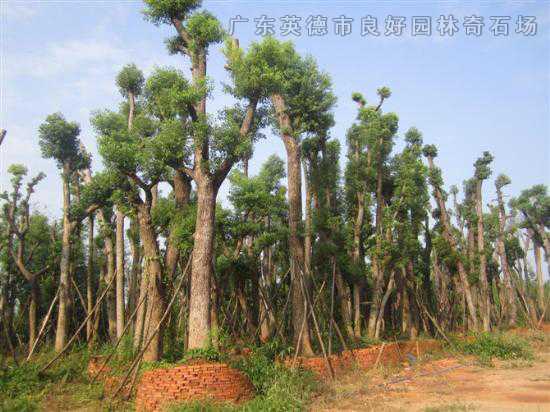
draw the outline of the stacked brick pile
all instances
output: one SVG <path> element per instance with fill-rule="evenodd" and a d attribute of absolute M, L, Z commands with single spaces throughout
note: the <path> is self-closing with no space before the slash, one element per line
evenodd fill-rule
<path fill-rule="evenodd" d="M 378 359 L 379 364 L 394 364 L 408 360 L 407 354 L 411 354 L 418 357 L 424 353 L 441 349 L 441 345 L 438 341 L 430 340 L 424 341 L 416 341 L 393 343 L 383 345 L 379 345 L 363 349 L 358 349 L 351 351 L 346 351 L 329 357 L 332 367 L 336 374 L 342 373 L 355 365 L 363 369 L 368 369 L 373 367 Z M 328 377 L 328 372 L 325 359 L 321 357 L 304 358 L 300 357 L 297 360 L 296 365 L 312 371 L 317 375 L 321 377 Z M 284 363 L 288 366 L 292 365 L 294 359 L 287 359 Z"/>
<path fill-rule="evenodd" d="M 190 365 L 184 365 L 173 368 L 148 371 L 144 373 L 137 387 L 136 402 L 136 411 L 141 412 L 161 411 L 163 407 L 173 403 L 187 401 L 210 399 L 217 401 L 228 401 L 237 402 L 251 399 L 254 394 L 254 388 L 249 379 L 242 373 L 222 363 L 199 363 Z"/>

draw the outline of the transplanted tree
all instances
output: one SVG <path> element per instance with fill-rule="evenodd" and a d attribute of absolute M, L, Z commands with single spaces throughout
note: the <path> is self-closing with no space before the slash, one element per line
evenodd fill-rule
<path fill-rule="evenodd" d="M 124 224 L 125 214 L 117 206 L 116 215 L 116 329 L 117 337 L 120 338 L 124 329 L 124 313 L 125 309 L 124 290 L 124 266 L 125 258 L 124 235 Z M 141 94 L 144 82 L 143 73 L 139 70 L 135 64 L 129 64 L 120 71 L 116 79 L 116 83 L 122 96 L 127 98 L 128 108 L 128 121 L 127 119 L 128 130 L 132 130 L 133 121 L 136 109 L 136 99 Z"/>
<path fill-rule="evenodd" d="M 384 189 L 384 185 L 387 175 L 387 164 L 394 144 L 394 140 L 398 127 L 398 116 L 394 113 L 383 113 L 381 109 L 383 104 L 391 95 L 390 88 L 382 87 L 377 90 L 379 101 L 376 105 L 367 106 L 364 97 L 356 92 L 352 97 L 359 105 L 359 127 L 363 129 L 360 133 L 364 134 L 364 147 L 368 150 L 366 162 L 367 170 L 367 190 L 374 194 L 376 200 L 375 219 L 375 236 L 376 242 L 375 247 L 370 250 L 373 280 L 372 295 L 370 302 L 367 330 L 369 337 L 375 337 L 379 332 L 377 325 L 383 310 L 382 297 L 385 269 L 385 263 L 389 254 L 384 252 L 383 245 L 385 238 L 383 216 L 387 201 Z M 388 284 L 389 286 L 391 282 L 391 275 Z"/>
<path fill-rule="evenodd" d="M 183 102 L 188 115 L 186 127 L 192 146 L 192 164 L 180 166 L 180 170 L 195 181 L 197 192 L 197 214 L 192 261 L 188 331 L 188 345 L 190 349 L 208 347 L 210 334 L 212 261 L 214 249 L 214 238 L 216 199 L 219 188 L 234 164 L 249 154 L 253 133 L 252 127 L 257 105 L 264 95 L 260 80 L 263 68 L 259 66 L 249 66 L 253 61 L 250 55 L 245 55 L 235 42 L 229 41 L 226 49 L 227 65 L 234 83 L 232 94 L 245 103 L 240 116 L 224 116 L 216 126 L 209 122 L 206 110 L 206 103 L 209 90 L 206 74 L 207 56 L 211 46 L 222 41 L 225 35 L 220 23 L 213 15 L 206 11 L 192 12 L 201 5 L 201 1 L 181 0 L 145 0 L 146 6 L 144 12 L 146 18 L 155 24 L 170 24 L 175 28 L 177 35 L 167 41 L 169 52 L 182 54 L 190 59 L 192 80 L 188 90 L 192 91 Z"/>
<path fill-rule="evenodd" d="M 401 154 L 396 156 L 393 200 L 389 208 L 397 232 L 398 270 L 401 274 L 397 283 L 402 309 L 401 313 L 402 317 L 401 327 L 403 332 L 408 334 L 411 338 L 415 338 L 418 333 L 421 313 L 417 301 L 421 300 L 423 305 L 429 306 L 432 297 L 431 295 L 430 270 L 425 268 L 426 264 L 423 258 L 423 250 L 419 239 L 422 226 L 426 219 L 429 200 L 427 185 L 427 170 L 422 161 L 422 135 L 420 131 L 413 127 L 405 133 L 406 146 Z M 419 289 L 424 292 L 419 294 Z M 428 240 L 424 243 L 429 244 Z M 422 282 L 418 281 L 423 278 Z"/>
<path fill-rule="evenodd" d="M 506 224 L 507 218 L 505 209 L 502 189 L 511 183 L 510 178 L 503 174 L 500 174 L 495 181 L 495 186 L 497 194 L 498 208 L 498 216 L 499 220 L 497 246 L 498 254 L 500 258 L 500 263 L 503 274 L 503 279 L 505 288 L 506 306 L 506 313 L 508 324 L 515 327 L 517 315 L 515 292 L 512 283 L 512 275 L 511 273 L 505 246 L 506 242 Z"/>
<path fill-rule="evenodd" d="M 56 113 L 48 116 L 43 124 L 39 128 L 39 142 L 43 157 L 55 159 L 58 167 L 61 171 L 63 186 L 63 223 L 62 246 L 60 262 L 60 289 L 55 344 L 55 351 L 62 351 L 67 341 L 69 308 L 71 303 L 69 291 L 71 286 L 70 267 L 71 247 L 70 243 L 73 226 L 70 217 L 71 198 L 70 183 L 74 173 L 79 169 L 84 167 L 87 159 L 80 151 L 78 137 L 80 130 L 78 123 L 66 121 L 62 114 Z"/>
<path fill-rule="evenodd" d="M 146 349 L 144 357 L 147 360 L 158 360 L 162 352 L 162 328 L 161 321 L 165 307 L 163 277 L 160 251 L 157 239 L 158 235 L 152 221 L 151 214 L 153 199 L 152 188 L 162 180 L 166 170 L 165 166 L 156 160 L 154 155 L 155 139 L 153 138 L 154 128 L 152 121 L 145 116 L 140 116 L 135 119 L 134 127 L 128 131 L 126 116 L 122 113 L 108 111 L 96 112 L 92 119 L 92 123 L 99 136 L 99 150 L 108 170 L 112 172 L 113 183 L 125 197 L 137 216 L 144 255 L 144 268 L 141 282 L 147 282 L 147 302 L 146 323 L 150 324 L 144 337 L 145 341 L 150 342 Z M 160 326 L 159 332 L 154 334 L 156 326 Z"/>
<path fill-rule="evenodd" d="M 544 299 L 544 282 L 542 277 L 540 250 L 541 246 L 545 253 L 548 270 L 550 274 L 550 235 L 548 231 L 550 228 L 550 197 L 547 192 L 547 187 L 544 185 L 536 185 L 528 189 L 522 191 L 519 197 L 515 198 L 510 201 L 510 205 L 514 208 L 520 211 L 523 218 L 522 226 L 528 230 L 532 235 L 537 271 L 537 297 L 539 308 L 543 311 L 545 306 Z"/>
<path fill-rule="evenodd" d="M 491 174 L 489 166 L 493 159 L 492 155 L 487 151 L 474 163 L 475 171 L 475 207 L 477 218 L 477 243 L 479 258 L 479 270 L 481 290 L 481 313 L 484 331 L 489 331 L 491 326 L 491 316 L 490 311 L 491 307 L 490 298 L 490 292 L 487 274 L 487 264 L 485 250 L 484 229 L 482 199 L 482 187 L 483 181 L 487 179 Z"/>
<path fill-rule="evenodd" d="M 441 174 L 441 170 L 435 166 L 434 158 L 437 156 L 437 148 L 433 145 L 425 145 L 423 148 L 423 155 L 427 158 L 429 167 L 429 181 L 433 189 L 433 195 L 437 203 L 442 234 L 452 254 L 449 259 L 456 267 L 459 274 L 461 285 L 468 311 L 468 315 L 474 330 L 478 330 L 478 320 L 468 276 L 466 271 L 459 247 L 459 243 L 456 238 L 453 229 L 445 203 L 447 196 L 443 188 L 443 180 Z"/>
<path fill-rule="evenodd" d="M 273 125 L 283 141 L 287 155 L 287 180 L 289 211 L 289 241 L 291 260 L 292 298 L 294 343 L 298 350 L 307 354 L 313 354 L 308 323 L 307 296 L 307 285 L 304 261 L 304 243 L 302 227 L 302 203 L 301 140 L 306 134 L 328 129 L 334 120 L 330 111 L 336 100 L 332 93 L 330 79 L 325 73 L 320 72 L 312 58 L 301 58 L 290 42 L 281 42 L 269 37 L 258 44 L 251 46 L 251 51 L 254 56 L 255 67 L 264 68 L 265 72 L 261 78 L 273 108 Z"/>
<path fill-rule="evenodd" d="M 40 290 L 38 282 L 41 275 L 50 270 L 50 265 L 46 264 L 40 268 L 36 268 L 37 259 L 35 253 L 37 248 L 48 248 L 48 241 L 44 244 L 39 243 L 40 239 L 32 239 L 33 235 L 31 223 L 35 217 L 30 212 L 30 200 L 37 184 L 46 176 L 41 172 L 27 183 L 26 194 L 22 193 L 21 188 L 24 178 L 27 174 L 27 169 L 24 165 L 14 164 L 9 167 L 8 171 L 12 176 L 11 182 L 13 188 L 11 194 L 3 193 L 0 197 L 6 201 L 4 208 L 4 215 L 9 225 L 10 231 L 15 236 L 17 245 L 9 251 L 20 273 L 28 283 L 30 291 L 30 299 L 28 308 L 29 338 L 29 351 L 35 342 L 37 331 L 37 312 L 40 305 Z"/>

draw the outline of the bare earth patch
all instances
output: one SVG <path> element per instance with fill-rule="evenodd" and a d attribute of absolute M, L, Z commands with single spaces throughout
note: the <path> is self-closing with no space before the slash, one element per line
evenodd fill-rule
<path fill-rule="evenodd" d="M 357 370 L 333 383 L 328 384 L 322 395 L 315 399 L 311 407 L 311 411 L 414 411 L 437 412 L 480 411 L 534 411 L 539 412 L 550 411 L 550 346 L 540 344 L 533 362 L 519 361 L 496 362 L 493 368 L 478 365 L 473 358 L 447 358 L 422 362 L 416 365 L 394 370 L 381 370 L 366 372 Z M 545 331 L 548 339 L 549 331 Z"/>

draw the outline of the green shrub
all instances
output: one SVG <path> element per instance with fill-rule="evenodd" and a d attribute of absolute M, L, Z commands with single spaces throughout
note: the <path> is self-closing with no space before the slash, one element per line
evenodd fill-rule
<path fill-rule="evenodd" d="M 524 339 L 514 335 L 498 333 L 481 333 L 475 335 L 473 341 L 468 342 L 464 342 L 458 345 L 462 352 L 473 355 L 478 356 L 481 361 L 485 362 L 489 361 L 493 358 L 497 358 L 503 360 L 519 360 L 517 359 L 529 360 L 533 359 L 533 352 L 528 342 Z"/>

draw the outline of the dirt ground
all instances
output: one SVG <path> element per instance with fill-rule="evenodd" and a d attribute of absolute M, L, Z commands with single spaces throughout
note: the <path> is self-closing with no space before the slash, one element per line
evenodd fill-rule
<path fill-rule="evenodd" d="M 550 411 L 550 328 L 545 328 L 546 340 L 538 343 L 535 360 L 531 361 L 507 361 L 495 362 L 493 367 L 481 366 L 474 358 L 462 358 L 446 357 L 439 359 L 421 361 L 414 365 L 370 372 L 354 371 L 330 384 L 314 402 L 310 411 L 414 411 L 437 412 L 480 411 L 510 411 L 535 412 Z"/>

